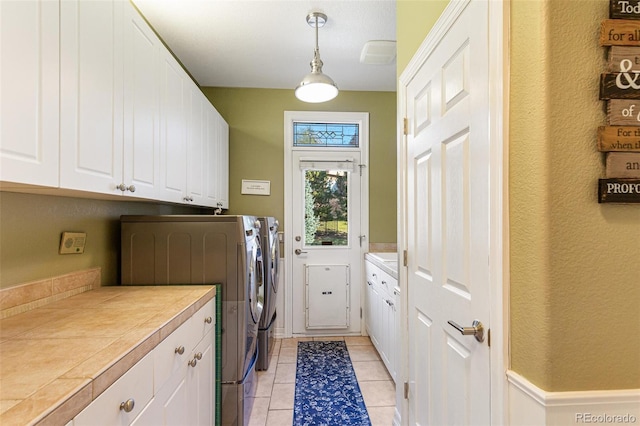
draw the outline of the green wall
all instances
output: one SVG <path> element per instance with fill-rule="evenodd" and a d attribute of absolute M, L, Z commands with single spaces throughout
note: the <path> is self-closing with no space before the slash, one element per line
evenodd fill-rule
<path fill-rule="evenodd" d="M 230 126 L 230 160 L 229 164 L 230 214 L 249 214 L 275 216 L 284 226 L 284 111 L 327 111 L 368 112 L 370 127 L 370 156 L 369 167 L 370 189 L 370 242 L 396 242 L 396 96 L 395 92 L 359 92 L 341 91 L 337 98 L 324 104 L 308 104 L 297 100 L 292 90 L 221 88 L 204 87 L 203 91 Z M 241 195 L 241 179 L 264 180 L 271 181 L 271 196 Z"/>
<path fill-rule="evenodd" d="M 89 268 L 102 267 L 102 285 L 114 285 L 119 283 L 120 215 L 129 214 L 198 214 L 201 209 L 153 203 L 125 201 L 112 201 L 7 192 L 0 192 L 0 288 L 5 288 L 32 281 L 61 275 Z M 78 231 L 87 233 L 85 252 L 81 254 L 59 255 L 58 250 L 62 231 Z"/>

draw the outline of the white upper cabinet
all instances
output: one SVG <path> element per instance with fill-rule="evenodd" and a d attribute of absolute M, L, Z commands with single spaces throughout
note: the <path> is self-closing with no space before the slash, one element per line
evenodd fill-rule
<path fill-rule="evenodd" d="M 59 162 L 59 3 L 45 0 L 37 1 L 0 1 L 0 181 L 57 187 L 59 183 L 58 176 Z"/>
<path fill-rule="evenodd" d="M 135 193 L 125 192 L 141 197 L 155 199 L 159 198 L 160 186 L 160 115 L 159 110 L 160 96 L 159 63 L 160 51 L 165 48 L 153 31 L 130 3 L 126 2 L 124 14 L 124 143 L 123 152 L 123 183 L 128 186 L 134 185 Z"/>
<path fill-rule="evenodd" d="M 123 9 L 124 1 L 76 1 L 66 0 L 61 2 L 61 29 L 60 33 L 61 71 L 60 186 L 63 188 L 115 194 L 123 178 Z"/>
<path fill-rule="evenodd" d="M 161 181 L 162 190 L 161 198 L 167 201 L 183 202 L 186 192 L 187 170 L 187 131 L 188 119 L 187 114 L 189 106 L 188 97 L 188 84 L 192 84 L 185 72 L 175 59 L 169 52 L 165 51 L 161 55 L 160 73 L 161 79 L 161 104 L 160 108 L 161 124 L 161 168 L 162 172 Z"/>
<path fill-rule="evenodd" d="M 209 107 L 207 115 L 208 143 L 206 177 L 206 195 L 207 205 L 214 207 L 228 208 L 228 160 L 229 156 L 228 147 L 229 129 L 227 124 L 215 108 Z"/>
<path fill-rule="evenodd" d="M 34 0 L 30 1 L 0 1 L 0 58 L 1 62 L 0 85 L 1 116 L 0 123 L 0 180 L 2 187 L 20 184 L 43 186 L 101 194 L 122 195 L 151 200 L 228 208 L 228 125 L 129 1 Z"/>

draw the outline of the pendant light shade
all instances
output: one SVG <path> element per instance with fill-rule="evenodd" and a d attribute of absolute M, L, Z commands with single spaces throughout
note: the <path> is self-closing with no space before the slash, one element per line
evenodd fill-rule
<path fill-rule="evenodd" d="M 310 26 L 315 27 L 315 38 L 316 42 L 314 52 L 314 56 L 310 64 L 311 68 L 311 73 L 307 74 L 295 90 L 295 96 L 303 102 L 316 103 L 326 102 L 336 97 L 338 93 L 338 88 L 335 82 L 328 76 L 322 73 L 323 62 L 320 58 L 318 43 L 318 28 L 323 26 L 326 23 L 327 15 L 317 12 L 312 12 L 306 18 L 307 22 Z"/>

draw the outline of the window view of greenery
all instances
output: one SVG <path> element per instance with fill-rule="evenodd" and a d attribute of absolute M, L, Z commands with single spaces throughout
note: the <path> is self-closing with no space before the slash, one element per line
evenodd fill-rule
<path fill-rule="evenodd" d="M 344 246 L 348 245 L 348 197 L 347 190 L 348 172 L 342 171 L 329 171 L 307 170 L 305 174 L 305 246 L 323 245 Z"/>

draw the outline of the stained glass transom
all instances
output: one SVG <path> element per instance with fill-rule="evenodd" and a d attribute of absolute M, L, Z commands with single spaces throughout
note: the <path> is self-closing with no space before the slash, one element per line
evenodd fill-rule
<path fill-rule="evenodd" d="M 294 146 L 300 147 L 309 146 L 346 147 L 352 148 L 359 146 L 359 124 L 347 123 L 312 123 L 294 122 Z"/>

